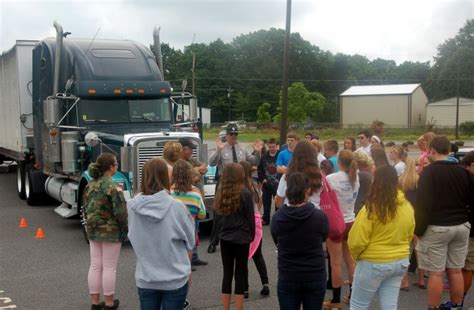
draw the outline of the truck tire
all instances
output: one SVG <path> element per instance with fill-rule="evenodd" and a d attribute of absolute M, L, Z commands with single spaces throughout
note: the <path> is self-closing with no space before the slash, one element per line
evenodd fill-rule
<path fill-rule="evenodd" d="M 40 171 L 32 169 L 32 165 L 27 165 L 25 171 L 25 197 L 27 204 L 31 206 L 35 206 L 48 203 L 50 200 L 46 198 L 48 197 L 44 189 L 45 183 L 47 176 Z"/>
<path fill-rule="evenodd" d="M 17 165 L 17 193 L 19 198 L 23 200 L 26 198 L 25 193 L 25 164 L 22 162 L 18 162 Z"/>

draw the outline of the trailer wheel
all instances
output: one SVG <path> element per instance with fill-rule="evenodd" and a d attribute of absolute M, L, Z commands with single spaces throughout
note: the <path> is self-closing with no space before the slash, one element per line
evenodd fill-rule
<path fill-rule="evenodd" d="M 25 193 L 25 166 L 23 162 L 18 162 L 17 165 L 17 193 L 19 198 L 23 200 L 26 198 Z"/>
<path fill-rule="evenodd" d="M 27 165 L 25 171 L 25 193 L 26 203 L 31 206 L 35 206 L 48 203 L 50 201 L 46 198 L 48 197 L 44 189 L 44 185 L 46 181 L 47 176 L 40 171 L 33 170 L 31 166 Z"/>

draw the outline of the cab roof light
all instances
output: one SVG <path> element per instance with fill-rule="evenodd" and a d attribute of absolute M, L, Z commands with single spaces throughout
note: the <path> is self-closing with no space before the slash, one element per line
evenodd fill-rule
<path fill-rule="evenodd" d="M 143 89 L 139 89 L 138 92 L 140 94 L 144 94 L 145 92 L 145 90 Z"/>
<path fill-rule="evenodd" d="M 127 89 L 126 92 L 126 94 L 133 94 L 133 90 L 131 89 Z"/>
<path fill-rule="evenodd" d="M 88 94 L 96 94 L 96 90 L 94 89 L 89 89 L 88 92 Z"/>
<path fill-rule="evenodd" d="M 164 94 L 168 91 L 164 88 L 161 88 L 160 90 L 160 94 Z"/>
<path fill-rule="evenodd" d="M 114 94 L 121 94 L 121 90 L 119 89 L 115 89 L 114 92 Z"/>

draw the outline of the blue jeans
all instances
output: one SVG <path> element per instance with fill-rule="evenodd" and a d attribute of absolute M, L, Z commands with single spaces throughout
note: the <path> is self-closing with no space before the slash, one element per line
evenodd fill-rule
<path fill-rule="evenodd" d="M 159 309 L 168 310 L 182 310 L 185 302 L 188 290 L 188 285 L 187 283 L 182 287 L 175 290 L 162 290 L 146 289 L 138 288 L 138 292 L 141 308 L 141 310 L 155 310 Z"/>
<path fill-rule="evenodd" d="M 310 310 L 317 309 L 321 309 L 324 300 L 326 288 L 326 278 L 316 281 L 303 282 L 299 281 L 289 281 L 278 279 L 278 280 L 277 289 L 279 304 L 281 310 L 299 310 L 302 304 L 304 309 Z"/>
<path fill-rule="evenodd" d="M 198 250 L 197 243 L 199 231 L 199 221 L 196 217 L 195 222 L 195 230 L 196 242 L 192 250 L 192 255 L 191 262 L 194 263 L 198 261 L 199 261 Z"/>
<path fill-rule="evenodd" d="M 352 293 L 350 303 L 350 309 L 368 309 L 372 301 L 374 295 L 378 292 L 379 302 L 379 309 L 397 309 L 398 298 L 402 279 L 408 268 L 409 264 L 409 258 L 387 263 L 373 263 L 365 261 L 359 261 L 356 266 L 352 288 Z"/>

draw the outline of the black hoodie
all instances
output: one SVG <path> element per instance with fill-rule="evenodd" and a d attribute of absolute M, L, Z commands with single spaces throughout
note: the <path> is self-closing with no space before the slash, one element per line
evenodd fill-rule
<path fill-rule="evenodd" d="M 316 281 L 326 279 L 326 268 L 325 255 L 322 245 L 327 238 L 329 226 L 327 217 L 322 211 L 315 208 L 313 204 L 309 203 L 301 207 L 294 207 L 285 205 L 272 217 L 271 226 L 271 231 L 273 239 L 278 248 L 278 261 L 279 279 L 291 281 Z"/>

